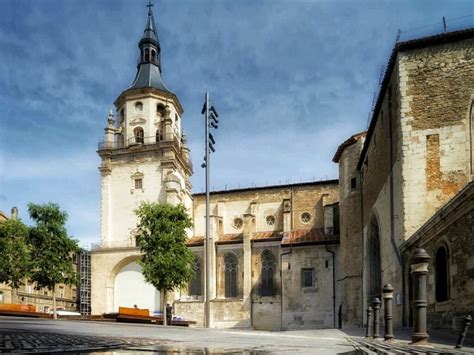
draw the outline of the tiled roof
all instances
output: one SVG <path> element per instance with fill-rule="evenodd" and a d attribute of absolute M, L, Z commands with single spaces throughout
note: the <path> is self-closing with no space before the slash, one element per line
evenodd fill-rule
<path fill-rule="evenodd" d="M 202 236 L 193 236 L 193 237 L 187 240 L 186 243 L 187 246 L 199 246 L 204 245 L 204 237 Z"/>
<path fill-rule="evenodd" d="M 254 242 L 261 242 L 268 241 L 281 240 L 283 237 L 283 232 L 279 231 L 268 231 L 266 232 L 257 232 L 252 234 L 251 241 Z"/>
<path fill-rule="evenodd" d="M 362 138 L 366 136 L 367 132 L 365 131 L 353 135 L 345 141 L 340 145 L 339 146 L 332 160 L 333 162 L 338 163 L 341 156 L 345 149 L 351 145 L 355 143 Z"/>
<path fill-rule="evenodd" d="M 293 230 L 289 232 L 284 233 L 284 236 L 282 240 L 282 246 L 296 245 L 313 244 L 324 244 L 329 242 L 332 243 L 339 243 L 339 235 L 326 235 L 324 232 L 324 228 L 316 228 L 314 229 L 307 229 Z"/>
<path fill-rule="evenodd" d="M 225 234 L 219 237 L 219 238 L 216 242 L 216 244 L 226 244 L 239 243 L 243 241 L 243 235 L 242 233 L 238 233 L 236 234 Z"/>

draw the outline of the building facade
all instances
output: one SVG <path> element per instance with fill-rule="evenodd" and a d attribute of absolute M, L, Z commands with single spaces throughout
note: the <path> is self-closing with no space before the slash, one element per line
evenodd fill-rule
<path fill-rule="evenodd" d="M 432 235 L 421 237 L 425 224 L 444 208 L 472 181 L 473 171 L 473 117 L 474 83 L 474 30 L 470 29 L 397 43 L 389 60 L 367 133 L 342 144 L 334 158 L 340 167 L 341 250 L 349 250 L 356 244 L 360 245 L 356 266 L 354 260 L 343 255 L 342 260 L 343 280 L 342 291 L 344 295 L 357 294 L 356 298 L 346 297 L 342 306 L 345 326 L 362 325 L 366 307 L 373 297 L 380 297 L 383 285 L 390 283 L 395 289 L 394 316 L 395 326 L 410 324 L 409 289 L 409 267 L 406 255 L 411 245 L 423 245 L 422 238 L 436 238 Z M 463 248 L 474 247 L 472 237 Z M 453 257 L 463 249 L 449 251 Z M 451 268 L 455 259 L 447 259 Z M 427 246 L 428 250 L 435 253 L 435 249 Z M 466 221 L 472 223 L 467 214 Z M 354 210 L 361 211 L 354 215 Z M 416 239 L 417 243 L 408 242 Z M 437 259 L 432 254 L 432 261 Z"/>
<path fill-rule="evenodd" d="M 91 254 L 91 293 L 92 313 L 97 314 L 117 311 L 119 306 L 137 306 L 155 311 L 160 309 L 161 299 L 158 291 L 144 281 L 140 267 L 137 262 L 140 256 L 135 240 L 136 217 L 134 211 L 142 201 L 164 202 L 175 204 L 183 204 L 190 212 L 192 204 L 190 177 L 192 170 L 186 138 L 181 129 L 181 120 L 183 109 L 176 95 L 167 88 L 162 78 L 161 57 L 161 50 L 152 11 L 150 6 L 144 33 L 138 45 L 140 50 L 136 77 L 131 86 L 122 92 L 114 103 L 118 115 L 109 113 L 103 141 L 99 144 L 98 153 L 101 159 L 100 171 L 101 175 L 101 243 L 94 247 Z"/>
<path fill-rule="evenodd" d="M 339 257 L 338 212 L 338 187 L 337 180 L 309 183 L 211 192 L 211 231 L 208 257 L 211 271 L 210 314 L 210 327 L 222 328 L 229 327 L 250 327 L 265 330 L 316 328 L 328 328 L 336 326 L 340 292 L 338 284 L 339 272 L 337 261 Z M 175 313 L 203 324 L 204 316 L 204 274 L 205 194 L 194 194 L 193 215 L 195 226 L 194 235 L 188 243 L 196 258 L 196 277 L 190 283 L 187 289 L 180 290 L 174 302 Z"/>

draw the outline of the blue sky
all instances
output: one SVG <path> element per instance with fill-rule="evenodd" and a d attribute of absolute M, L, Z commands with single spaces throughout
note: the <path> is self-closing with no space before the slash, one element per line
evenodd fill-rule
<path fill-rule="evenodd" d="M 337 178 L 337 166 L 331 159 L 338 145 L 350 135 L 365 129 L 374 94 L 377 90 L 381 69 L 385 65 L 399 29 L 403 40 L 441 32 L 443 15 L 447 18 L 448 31 L 474 26 L 474 2 L 470 0 L 342 1 L 267 0 L 255 1 L 161 0 L 153 7 L 162 49 L 163 76 L 168 87 L 177 94 L 185 110 L 183 121 L 190 145 L 195 171 L 192 181 L 194 192 L 201 192 L 205 184 L 201 165 L 203 153 L 203 125 L 200 113 L 204 92 L 208 89 L 221 117 L 221 124 L 215 136 L 217 152 L 212 158 L 212 186 L 217 189 Z M 84 245 L 99 241 L 99 159 L 95 151 L 106 123 L 107 114 L 120 92 L 130 85 L 135 75 L 138 52 L 137 44 L 145 25 L 147 0 L 106 0 L 102 1 L 50 0 L 1 0 L 0 6 L 0 209 L 8 213 L 13 205 L 19 208 L 21 218 L 29 223 L 26 208 L 28 202 L 56 202 L 69 213 L 68 231 Z"/>

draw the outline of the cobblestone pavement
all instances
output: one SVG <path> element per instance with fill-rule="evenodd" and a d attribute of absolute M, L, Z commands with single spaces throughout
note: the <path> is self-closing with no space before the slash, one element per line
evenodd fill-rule
<path fill-rule="evenodd" d="M 145 339 L 133 338 L 119 338 L 107 337 L 89 336 L 73 334 L 65 334 L 44 332 L 8 330 L 0 330 L 0 353 L 33 353 L 76 352 L 83 352 L 100 351 L 114 349 L 121 349 L 131 347 L 135 347 L 152 346 L 158 343 L 158 341 Z"/>

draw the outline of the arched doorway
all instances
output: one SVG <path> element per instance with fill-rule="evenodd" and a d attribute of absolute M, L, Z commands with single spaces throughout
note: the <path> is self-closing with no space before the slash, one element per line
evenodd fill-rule
<path fill-rule="evenodd" d="M 380 230 L 378 221 L 375 215 L 371 220 L 370 225 L 368 243 L 368 251 L 369 263 L 368 278 L 369 276 L 368 285 L 368 300 L 370 304 L 375 296 L 380 298 L 382 293 L 381 276 L 381 266 L 380 243 Z"/>
<path fill-rule="evenodd" d="M 149 309 L 150 313 L 160 310 L 160 293 L 151 284 L 146 283 L 141 271 L 141 267 L 138 263 L 134 261 L 123 267 L 117 274 L 114 281 L 114 312 L 117 312 L 119 307 L 134 307 L 136 304 L 138 308 Z"/>

